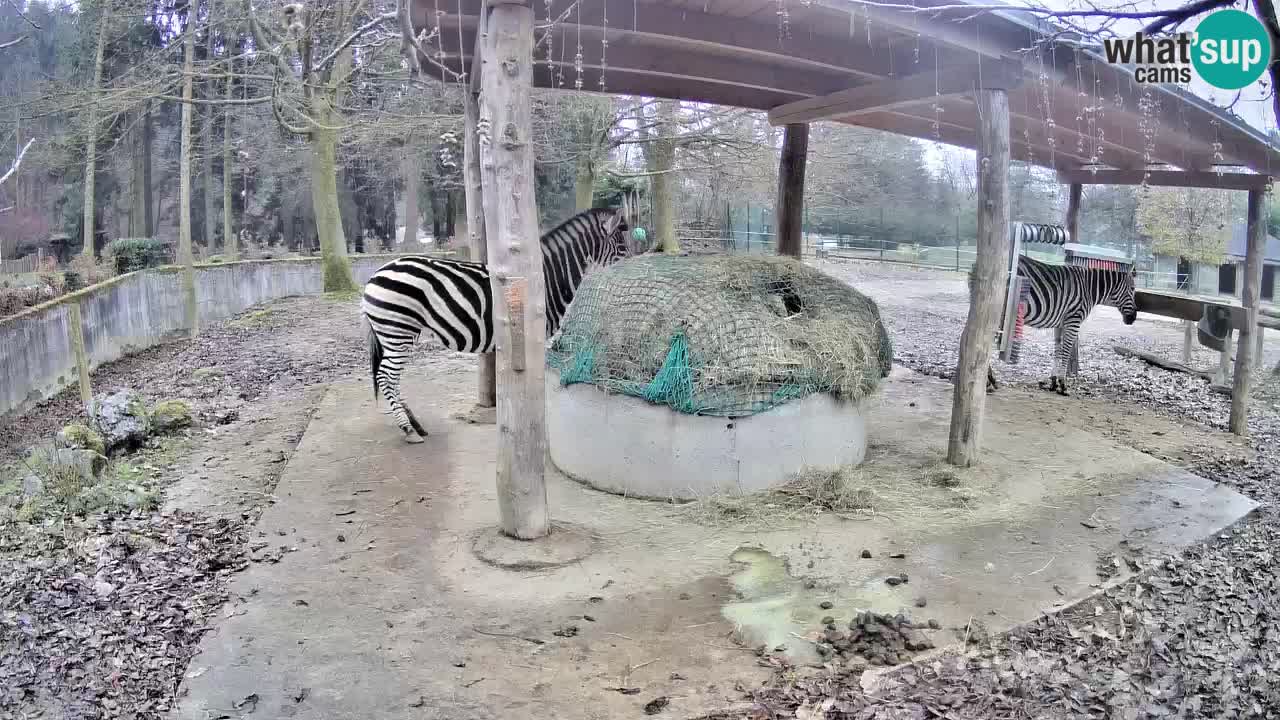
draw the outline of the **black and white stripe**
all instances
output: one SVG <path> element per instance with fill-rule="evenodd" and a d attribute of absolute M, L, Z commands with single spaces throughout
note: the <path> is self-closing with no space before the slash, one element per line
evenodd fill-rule
<path fill-rule="evenodd" d="M 492 305 L 493 292 L 488 268 L 484 264 L 411 255 L 391 261 L 375 272 L 364 288 L 362 311 L 370 325 L 370 353 L 375 395 L 380 391 L 390 405 L 391 413 L 409 442 L 419 442 L 427 434 L 400 396 L 400 377 L 408 354 L 424 331 L 429 331 L 446 347 L 459 352 L 479 353 L 492 352 L 494 344 Z M 541 237 L 546 288 L 546 313 L 548 337 L 555 332 L 585 274 L 594 267 L 611 264 L 629 255 L 627 224 L 622 210 L 592 209 L 574 216 Z"/>
<path fill-rule="evenodd" d="M 1066 370 L 1077 343 L 1081 326 L 1096 305 L 1109 305 L 1119 309 L 1126 325 L 1135 322 L 1137 311 L 1134 280 L 1132 272 L 1046 264 L 1020 254 L 1017 272 L 1028 288 L 1025 325 L 1036 328 L 1061 328 L 1055 354 L 1053 371 L 1048 388 L 1066 395 Z M 988 387 L 995 387 L 994 372 L 989 369 Z"/>

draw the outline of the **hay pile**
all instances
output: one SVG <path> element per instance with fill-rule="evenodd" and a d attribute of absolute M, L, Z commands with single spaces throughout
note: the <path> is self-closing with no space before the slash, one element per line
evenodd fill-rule
<path fill-rule="evenodd" d="M 755 414 L 813 393 L 826 392 L 854 402 L 870 395 L 891 369 L 892 347 L 875 303 L 844 283 L 789 258 L 648 256 L 627 260 L 587 276 L 548 351 L 548 367 L 560 372 L 562 384 L 585 383 L 663 404 L 683 413 L 735 417 Z"/>

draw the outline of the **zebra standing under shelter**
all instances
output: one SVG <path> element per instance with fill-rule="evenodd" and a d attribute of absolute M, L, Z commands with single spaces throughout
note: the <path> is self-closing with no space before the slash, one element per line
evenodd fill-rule
<path fill-rule="evenodd" d="M 429 330 L 449 349 L 474 354 L 494 351 L 492 305 L 493 289 L 489 270 L 485 264 L 420 256 L 407 256 L 391 261 L 377 270 L 365 286 L 361 310 L 369 324 L 370 355 L 375 397 L 381 390 L 407 442 L 420 444 L 427 433 L 401 398 L 400 379 L 405 360 L 424 330 Z M 546 294 L 547 336 L 554 334 L 585 274 L 594 267 L 611 264 L 630 255 L 624 209 L 593 209 L 575 215 L 541 237 Z"/>
<path fill-rule="evenodd" d="M 1026 280 L 1028 289 L 1026 304 L 1025 325 L 1036 328 L 1062 328 L 1054 358 L 1054 366 L 1048 385 L 1042 381 L 1040 386 L 1063 395 L 1068 395 L 1066 380 L 1068 364 L 1078 341 L 1080 327 L 1096 305 L 1102 304 L 1118 308 L 1126 325 L 1135 323 L 1137 312 L 1134 277 L 1133 272 L 1052 265 L 1019 254 L 1017 273 Z M 993 369 L 989 365 L 987 383 L 988 393 L 998 387 Z"/>

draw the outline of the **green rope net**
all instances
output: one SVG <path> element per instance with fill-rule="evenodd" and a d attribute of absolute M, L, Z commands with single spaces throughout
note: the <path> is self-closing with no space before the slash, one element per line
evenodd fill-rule
<path fill-rule="evenodd" d="M 875 302 L 842 282 L 789 258 L 649 255 L 628 260 L 587 275 L 547 352 L 547 366 L 559 374 L 562 385 L 584 383 L 667 406 L 682 413 L 735 417 L 751 415 L 821 391 L 855 402 L 871 394 L 891 369 L 892 347 Z"/>

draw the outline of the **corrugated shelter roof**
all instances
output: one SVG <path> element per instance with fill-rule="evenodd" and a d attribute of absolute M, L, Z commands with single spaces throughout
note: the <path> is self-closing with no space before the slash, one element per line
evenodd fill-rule
<path fill-rule="evenodd" d="M 851 88 L 863 109 L 829 119 L 968 148 L 976 146 L 976 105 L 971 92 L 980 74 L 1014 67 L 1023 84 L 1010 91 L 1012 157 L 1067 171 L 1097 164 L 1131 170 L 1161 163 L 1192 171 L 1230 165 L 1267 174 L 1280 169 L 1280 153 L 1260 131 L 1193 94 L 1169 86 L 1138 86 L 1127 68 L 1109 65 L 1100 53 L 1079 47 L 1074 37 L 1031 15 L 1013 10 L 986 13 L 959 7 L 957 0 L 912 0 L 920 8 L 946 6 L 934 12 L 907 12 L 845 0 L 780 1 L 776 0 L 580 0 L 532 2 L 537 20 L 534 81 L 537 87 L 574 90 L 580 78 L 582 90 L 689 100 L 775 112 L 774 121 L 785 121 L 778 107 L 820 97 L 810 105 L 846 107 L 848 97 L 824 97 Z M 440 62 L 459 74 L 472 54 L 482 0 L 412 0 L 413 25 L 432 34 L 426 43 Z"/>

